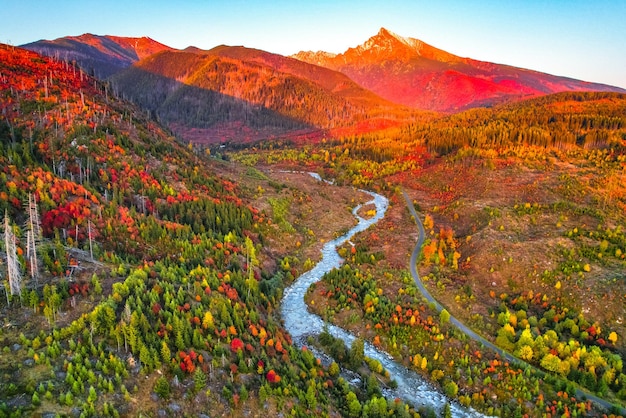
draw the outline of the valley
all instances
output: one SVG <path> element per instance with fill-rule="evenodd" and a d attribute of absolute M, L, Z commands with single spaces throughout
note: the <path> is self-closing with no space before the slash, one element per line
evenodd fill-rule
<path fill-rule="evenodd" d="M 88 35 L 28 44 L 25 49 L 0 44 L 0 210 L 3 215 L 0 276 L 4 284 L 0 306 L 0 416 L 399 416 L 600 416 L 623 416 L 626 408 L 625 340 L 626 286 L 626 96 L 623 89 L 463 58 L 382 28 L 376 36 L 342 54 L 302 53 L 289 57 L 244 47 L 176 50 L 151 39 Z"/>

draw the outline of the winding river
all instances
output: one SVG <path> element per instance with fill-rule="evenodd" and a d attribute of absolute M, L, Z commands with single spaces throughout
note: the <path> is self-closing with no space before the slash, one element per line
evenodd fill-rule
<path fill-rule="evenodd" d="M 308 311 L 304 298 L 308 288 L 314 283 L 319 281 L 325 273 L 341 266 L 342 259 L 337 252 L 337 247 L 343 244 L 354 235 L 365 230 L 383 218 L 388 207 L 388 199 L 381 195 L 376 193 L 364 191 L 372 196 L 372 200 L 364 204 L 374 204 L 376 208 L 376 215 L 366 220 L 357 214 L 362 205 L 355 207 L 352 212 L 359 222 L 344 235 L 326 243 L 322 250 L 322 259 L 312 269 L 298 277 L 291 286 L 285 290 L 281 308 L 282 316 L 286 328 L 291 335 L 296 345 L 301 346 L 305 344 L 307 336 L 320 334 L 325 328 L 331 335 L 344 341 L 349 347 L 356 337 L 348 331 L 324 321 L 319 316 Z M 387 353 L 376 348 L 366 341 L 365 346 L 365 355 L 378 360 L 398 384 L 397 389 L 387 389 L 383 392 L 388 399 L 400 398 L 416 407 L 429 407 L 437 411 L 441 412 L 446 403 L 450 403 L 452 415 L 456 417 L 482 417 L 483 415 L 471 409 L 466 409 L 455 402 L 451 402 L 429 382 L 425 380 L 422 376 L 398 363 Z M 319 180 L 319 176 L 311 174 Z"/>

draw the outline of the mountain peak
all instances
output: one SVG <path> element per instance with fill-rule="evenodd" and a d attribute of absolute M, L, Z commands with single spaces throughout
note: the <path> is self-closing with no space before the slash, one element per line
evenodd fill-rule
<path fill-rule="evenodd" d="M 378 37 L 379 38 L 392 40 L 398 42 L 403 45 L 407 47 L 418 55 L 422 56 L 425 50 L 431 51 L 436 49 L 435 48 L 421 41 L 421 40 L 408 37 L 404 37 L 393 32 L 383 27 L 382 27 L 376 36 L 370 39 Z"/>
<path fill-rule="evenodd" d="M 364 43 L 354 48 L 349 49 L 346 53 L 346 56 L 351 52 L 361 55 L 367 54 L 368 55 L 372 54 L 378 57 L 381 55 L 396 54 L 401 50 L 405 50 L 402 52 L 409 52 L 406 47 L 410 47 L 410 45 L 403 39 L 394 33 L 382 27 L 377 34 L 371 37 Z M 419 56 L 419 51 L 410 51 L 414 53 L 416 52 Z"/>
<path fill-rule="evenodd" d="M 392 38 L 403 43 L 407 45 L 411 43 L 410 40 L 412 38 L 406 38 L 399 35 L 383 27 L 381 27 L 381 28 L 377 34 L 373 38 L 377 37 L 382 38 Z"/>
<path fill-rule="evenodd" d="M 377 34 L 379 36 L 387 36 L 398 37 L 398 35 L 391 31 L 383 27 L 382 26 Z"/>
<path fill-rule="evenodd" d="M 418 39 L 401 36 L 383 27 L 382 27 L 377 34 L 371 37 L 364 43 L 355 48 L 351 48 L 342 55 L 349 61 L 357 57 L 369 61 L 381 61 L 379 60 L 406 61 L 422 58 L 442 62 L 458 62 L 464 59 L 436 48 Z"/>

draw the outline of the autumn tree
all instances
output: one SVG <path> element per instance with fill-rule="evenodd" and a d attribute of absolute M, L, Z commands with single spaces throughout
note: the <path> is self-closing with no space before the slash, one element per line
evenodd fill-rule
<path fill-rule="evenodd" d="M 450 322 L 450 314 L 446 309 L 442 309 L 442 310 L 440 313 L 440 321 L 442 325 Z"/>
<path fill-rule="evenodd" d="M 247 290 L 247 296 L 249 297 L 251 292 L 256 294 L 258 291 L 258 283 L 255 277 L 254 271 L 254 267 L 258 266 L 259 262 L 256 256 L 256 249 L 253 242 L 250 238 L 246 236 L 245 240 L 246 256 L 246 263 L 248 271 L 248 279 L 246 280 Z"/>
<path fill-rule="evenodd" d="M 350 417 L 357 417 L 361 415 L 362 406 L 361 405 L 355 393 L 351 391 L 346 395 L 346 402 L 348 406 L 349 414 Z"/>
<path fill-rule="evenodd" d="M 453 398 L 457 395 L 458 391 L 458 386 L 455 382 L 451 380 L 447 380 L 444 384 L 443 386 L 444 392 L 449 398 Z"/>
<path fill-rule="evenodd" d="M 328 369 L 328 371 L 329 375 L 334 377 L 335 376 L 339 375 L 340 370 L 339 365 L 335 362 L 333 361 L 330 365 Z"/>

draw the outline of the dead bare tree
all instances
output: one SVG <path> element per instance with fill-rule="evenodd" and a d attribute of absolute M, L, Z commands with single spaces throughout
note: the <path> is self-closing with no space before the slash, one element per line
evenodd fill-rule
<path fill-rule="evenodd" d="M 28 218 L 26 227 L 27 249 L 27 257 L 31 278 L 37 286 L 39 274 L 37 252 L 37 246 L 41 241 L 42 235 L 39 214 L 35 196 L 29 193 L 27 206 Z"/>
<path fill-rule="evenodd" d="M 93 253 L 92 234 L 92 227 L 91 220 L 88 220 L 88 235 L 90 252 L 90 256 L 92 261 L 93 261 Z"/>
<path fill-rule="evenodd" d="M 21 296 L 22 288 L 22 281 L 20 265 L 17 257 L 16 244 L 16 238 L 11 225 L 7 210 L 5 211 L 4 228 L 4 234 L 6 251 L 7 267 L 7 273 L 9 284 L 10 292 L 12 296 L 16 295 Z"/>

